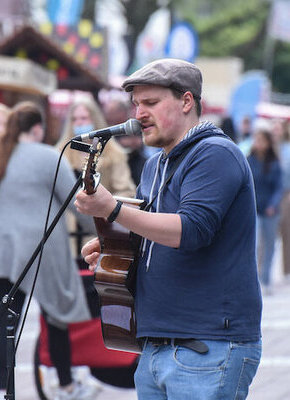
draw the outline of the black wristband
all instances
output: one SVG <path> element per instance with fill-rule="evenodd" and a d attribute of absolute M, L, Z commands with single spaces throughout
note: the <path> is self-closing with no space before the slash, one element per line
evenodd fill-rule
<path fill-rule="evenodd" d="M 117 199 L 117 203 L 114 209 L 107 219 L 108 222 L 112 223 L 117 217 L 120 211 L 121 207 L 123 204 L 123 202 L 118 200 Z"/>

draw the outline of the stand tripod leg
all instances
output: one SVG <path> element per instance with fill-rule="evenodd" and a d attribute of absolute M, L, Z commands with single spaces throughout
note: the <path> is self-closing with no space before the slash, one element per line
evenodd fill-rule
<path fill-rule="evenodd" d="M 3 397 L 7 400 L 15 400 L 15 377 L 14 373 L 15 369 L 15 337 L 16 327 L 19 315 L 9 309 L 9 313 L 7 317 L 7 394 Z"/>

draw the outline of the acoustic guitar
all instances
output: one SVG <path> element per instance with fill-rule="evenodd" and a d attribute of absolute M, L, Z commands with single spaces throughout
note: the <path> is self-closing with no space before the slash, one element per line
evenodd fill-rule
<path fill-rule="evenodd" d="M 138 353 L 142 352 L 136 338 L 136 322 L 134 306 L 134 299 L 130 291 L 127 286 L 128 275 L 133 267 L 139 244 L 138 237 L 116 222 L 108 223 L 106 219 L 102 218 L 94 217 L 94 220 L 101 246 L 101 254 L 95 272 L 95 286 L 99 296 L 102 327 L 102 332 L 105 346 L 110 349 Z M 100 174 L 95 172 L 96 166 L 96 158 L 99 156 L 97 147 L 92 149 L 83 172 L 83 180 L 84 188 L 88 194 L 94 193 L 97 189 L 100 179 Z M 118 197 L 125 205 L 133 207 L 141 207 L 144 203 L 142 200 Z"/>

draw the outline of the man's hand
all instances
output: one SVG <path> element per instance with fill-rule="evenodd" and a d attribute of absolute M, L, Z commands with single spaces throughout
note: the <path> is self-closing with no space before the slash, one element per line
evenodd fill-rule
<path fill-rule="evenodd" d="M 94 238 L 88 242 L 84 245 L 81 251 L 81 253 L 84 259 L 89 265 L 89 269 L 93 272 L 95 268 L 99 258 L 101 250 L 100 247 L 100 243 L 98 238 Z"/>
<path fill-rule="evenodd" d="M 116 205 L 116 201 L 108 190 L 107 190 L 100 184 L 97 189 L 97 190 L 94 194 L 88 195 L 84 190 L 80 190 L 77 194 L 75 204 L 77 211 L 83 214 L 91 215 L 97 217 L 102 217 L 107 218 L 111 213 L 114 209 Z"/>

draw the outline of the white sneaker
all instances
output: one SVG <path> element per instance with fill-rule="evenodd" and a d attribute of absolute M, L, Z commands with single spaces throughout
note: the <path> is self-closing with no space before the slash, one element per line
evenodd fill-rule
<path fill-rule="evenodd" d="M 95 400 L 99 393 L 100 393 L 101 389 L 98 387 L 90 385 L 85 385 L 81 383 L 75 382 L 74 387 L 72 392 L 68 392 L 68 391 L 60 387 L 58 389 L 54 398 L 54 400 Z"/>
<path fill-rule="evenodd" d="M 4 400 L 5 398 L 4 397 L 6 393 L 6 391 L 4 390 L 0 390 L 0 400 Z"/>

